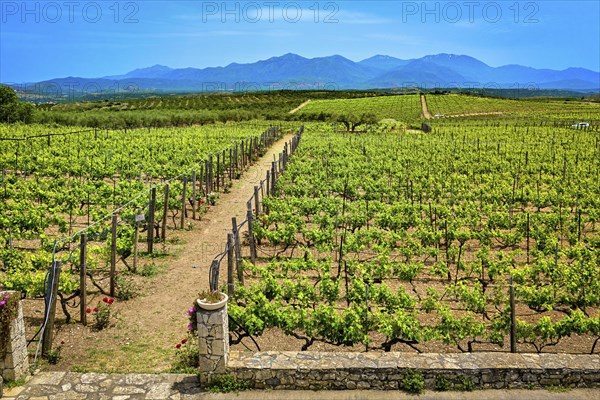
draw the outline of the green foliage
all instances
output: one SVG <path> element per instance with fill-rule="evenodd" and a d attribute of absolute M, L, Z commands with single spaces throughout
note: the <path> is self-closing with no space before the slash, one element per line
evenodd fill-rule
<path fill-rule="evenodd" d="M 425 387 L 425 381 L 423 375 L 420 371 L 412 369 L 407 369 L 403 374 L 401 384 L 401 388 L 406 391 L 413 394 L 420 394 L 424 391 Z"/>
<path fill-rule="evenodd" d="M 13 123 L 18 122 L 28 123 L 32 120 L 34 112 L 34 106 L 29 103 L 24 103 L 20 102 L 14 90 L 8 86 L 0 85 L 0 123 L 5 122 Z"/>
<path fill-rule="evenodd" d="M 475 387 L 475 385 L 473 381 L 470 377 L 464 376 L 459 376 L 458 381 L 459 381 L 457 386 L 456 387 L 457 390 L 468 391 L 473 391 Z"/>
<path fill-rule="evenodd" d="M 233 375 L 229 374 L 220 374 L 211 376 L 210 382 L 206 386 L 207 390 L 212 393 L 227 393 L 236 392 L 247 390 L 253 387 L 249 381 L 240 379 Z"/>
<path fill-rule="evenodd" d="M 4 340 L 7 340 L 9 337 L 10 323 L 17 317 L 18 313 L 18 309 L 20 301 L 20 293 L 18 292 L 9 293 L 0 291 L 0 346 L 4 345 Z"/>
<path fill-rule="evenodd" d="M 99 302 L 96 307 L 92 310 L 94 318 L 94 328 L 98 330 L 102 330 L 110 325 L 111 319 L 111 306 L 113 303 L 114 299 L 105 297 L 102 302 Z"/>
<path fill-rule="evenodd" d="M 598 144 L 596 132 L 578 131 L 576 135 L 567 127 L 530 124 L 522 120 L 507 120 L 505 125 L 474 119 L 470 125 L 462 120 L 457 123 L 446 122 L 435 129 L 433 136 L 412 132 L 370 132 L 357 135 L 334 132 L 331 124 L 306 124 L 302 144 L 278 181 L 275 195 L 262 200 L 269 213 L 258 215 L 253 232 L 265 247 L 258 253 L 275 255 L 245 269 L 253 273 L 246 287 L 238 289 L 229 312 L 251 335 L 259 335 L 271 327 L 304 340 L 303 350 L 320 341 L 337 345 L 368 344 L 370 348 L 393 351 L 395 346 L 408 346 L 419 351 L 421 343 L 437 340 L 468 353 L 483 347 L 506 348 L 510 322 L 508 277 L 513 276 L 518 314 L 517 339 L 523 348 L 541 352 L 575 333 L 598 338 L 595 310 L 600 304 L 599 246 L 597 224 L 599 219 L 597 174 Z"/>
<path fill-rule="evenodd" d="M 188 335 L 176 345 L 176 359 L 171 368 L 171 373 L 196 373 L 199 366 L 199 353 L 197 336 L 195 336 L 192 332 L 188 332 Z"/>
<path fill-rule="evenodd" d="M 166 265 L 158 265 L 153 262 L 154 263 L 144 264 L 137 272 L 137 274 L 144 277 L 152 277 L 164 272 L 167 268 Z"/>
<path fill-rule="evenodd" d="M 124 274 L 117 274 L 115 277 L 115 294 L 118 299 L 123 301 L 132 299 L 137 295 L 139 290 L 137 286 L 134 282 L 132 278 Z"/>
<path fill-rule="evenodd" d="M 442 375 L 437 374 L 439 375 L 435 375 L 434 386 L 435 390 L 438 391 L 446 391 L 450 390 L 452 386 L 451 382 L 447 378 Z"/>

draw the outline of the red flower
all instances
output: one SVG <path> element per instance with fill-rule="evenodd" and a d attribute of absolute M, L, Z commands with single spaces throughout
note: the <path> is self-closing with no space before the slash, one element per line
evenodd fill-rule
<path fill-rule="evenodd" d="M 176 346 L 177 349 L 181 348 L 181 344 L 179 342 Z"/>
<path fill-rule="evenodd" d="M 61 340 L 60 344 L 63 345 L 65 344 L 64 340 Z"/>
<path fill-rule="evenodd" d="M 105 297 L 103 298 L 103 302 L 108 303 L 108 299 L 109 298 Z"/>
<path fill-rule="evenodd" d="M 187 342 L 187 339 L 182 339 L 181 343 L 184 344 Z"/>
<path fill-rule="evenodd" d="M 114 298 L 109 298 L 108 300 L 108 304 L 111 305 L 113 304 L 114 300 Z"/>
<path fill-rule="evenodd" d="M 89 313 L 87 314 L 91 313 L 91 310 L 88 306 L 86 309 L 86 313 Z"/>
<path fill-rule="evenodd" d="M 98 312 L 98 308 L 96 307 L 92 310 L 96 313 Z"/>

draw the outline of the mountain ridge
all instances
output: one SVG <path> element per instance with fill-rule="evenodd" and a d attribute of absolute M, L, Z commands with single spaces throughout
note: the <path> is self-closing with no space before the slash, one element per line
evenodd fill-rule
<path fill-rule="evenodd" d="M 232 91 L 236 87 L 251 86 L 256 90 L 266 90 L 274 88 L 323 89 L 360 89 L 393 88 L 406 86 L 427 88 L 458 87 L 528 88 L 592 90 L 600 92 L 600 72 L 578 67 L 570 67 L 563 70 L 540 69 L 514 64 L 492 67 L 472 56 L 443 53 L 429 55 L 415 59 L 402 59 L 386 55 L 376 55 L 356 62 L 340 55 L 308 58 L 292 53 L 288 53 L 251 63 L 231 63 L 225 66 L 198 68 L 173 68 L 159 64 L 148 67 L 135 69 L 124 74 L 94 78 L 71 77 L 50 79 L 33 85 L 53 84 L 62 86 L 68 83 L 80 88 L 94 84 L 102 89 L 106 86 L 121 87 L 137 87 L 145 89 L 161 90 Z"/>

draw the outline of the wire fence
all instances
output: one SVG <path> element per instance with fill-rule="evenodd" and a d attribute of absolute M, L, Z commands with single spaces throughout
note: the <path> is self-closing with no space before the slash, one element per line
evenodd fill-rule
<path fill-rule="evenodd" d="M 259 184 L 255 187 L 252 195 L 246 203 L 246 218 L 239 223 L 234 216 L 232 220 L 232 229 L 227 234 L 227 240 L 223 251 L 215 256 L 211 263 L 209 271 L 209 287 L 211 291 L 218 290 L 219 286 L 220 271 L 223 260 L 227 257 L 227 288 L 228 294 L 233 294 L 235 290 L 235 279 L 244 286 L 244 275 L 242 259 L 249 258 L 252 264 L 256 264 L 257 249 L 253 231 L 254 219 L 265 211 L 263 201 L 266 196 L 274 195 L 278 178 L 285 170 L 291 156 L 297 149 L 304 130 L 303 125 L 290 141 L 285 144 L 283 150 L 271 165 L 271 169 L 266 172 L 265 179 L 260 180 Z M 248 246 L 242 246 L 240 234 L 247 238 Z M 248 227 L 245 233 L 241 231 L 244 226 Z M 242 254 L 245 248 L 248 254 Z"/>
<path fill-rule="evenodd" d="M 160 182 L 151 181 L 148 188 L 133 195 L 128 201 L 79 230 L 54 242 L 52 253 L 52 263 L 44 279 L 44 318 L 40 328 L 29 342 L 33 342 L 38 338 L 35 355 L 35 363 L 39 354 L 48 354 L 52 347 L 56 307 L 59 303 L 68 323 L 72 318 L 71 313 L 79 314 L 79 321 L 86 326 L 89 311 L 87 295 L 89 291 L 88 284 L 94 285 L 96 291 L 106 296 L 117 297 L 127 296 L 129 289 L 119 271 L 136 272 L 139 267 L 139 253 L 152 258 L 164 252 L 169 241 L 168 231 L 183 229 L 194 220 L 199 219 L 216 201 L 219 192 L 228 190 L 245 169 L 281 136 L 280 127 L 271 127 L 259 135 L 251 136 L 235 142 L 227 148 L 209 153 L 191 167 L 171 178 Z M 155 246 L 162 245 L 162 249 Z"/>

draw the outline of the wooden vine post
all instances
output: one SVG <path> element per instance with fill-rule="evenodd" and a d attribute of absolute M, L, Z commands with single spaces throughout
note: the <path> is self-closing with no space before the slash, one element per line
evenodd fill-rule
<path fill-rule="evenodd" d="M 247 205 L 247 211 L 248 231 L 250 247 L 251 261 L 253 265 L 256 265 L 256 249 L 254 236 L 253 231 L 253 218 L 252 207 L 250 202 L 248 202 Z"/>
<path fill-rule="evenodd" d="M 42 343 L 42 355 L 47 355 L 52 349 L 52 343 L 53 339 L 56 305 L 56 301 L 58 294 L 58 290 L 61 270 L 62 266 L 60 261 L 53 261 L 53 264 L 50 270 L 48 280 L 51 285 L 47 288 L 47 292 L 45 294 L 47 304 L 49 305 L 48 316 L 44 327 Z"/>
<path fill-rule="evenodd" d="M 166 183 L 164 189 L 164 193 L 163 212 L 163 216 L 161 230 L 161 238 L 164 242 L 166 239 L 166 234 L 167 216 L 169 204 L 169 192 L 170 188 L 168 183 Z"/>
<path fill-rule="evenodd" d="M 83 325 L 87 325 L 87 316 L 86 309 L 87 301 L 86 278 L 86 270 L 87 248 L 87 235 L 85 232 L 81 234 L 80 241 L 80 303 L 80 320 Z"/>
<path fill-rule="evenodd" d="M 151 192 L 151 196 L 149 206 L 149 212 L 147 240 L 148 253 L 151 254 L 153 253 L 154 231 L 155 216 L 156 194 L 156 187 L 152 187 Z"/>
<path fill-rule="evenodd" d="M 233 295 L 235 289 L 234 278 L 234 239 L 232 233 L 227 233 L 227 255 L 228 277 L 228 295 Z"/>
<path fill-rule="evenodd" d="M 234 243 L 235 261 L 235 267 L 237 271 L 238 280 L 242 286 L 244 286 L 243 269 L 241 262 L 241 250 L 240 246 L 239 233 L 237 225 L 237 221 L 235 217 L 232 217 L 232 231 Z"/>
<path fill-rule="evenodd" d="M 111 234 L 111 244 L 110 267 L 110 296 L 113 297 L 115 296 L 115 281 L 116 261 L 116 257 L 117 225 L 117 215 L 113 213 L 112 217 Z"/>

